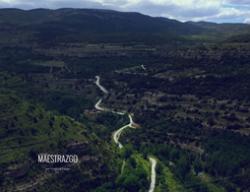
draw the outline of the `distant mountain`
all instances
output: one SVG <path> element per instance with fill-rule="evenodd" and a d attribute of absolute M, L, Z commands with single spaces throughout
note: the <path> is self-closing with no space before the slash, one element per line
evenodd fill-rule
<path fill-rule="evenodd" d="M 130 42 L 128 41 L 153 42 L 159 43 L 179 40 L 183 40 L 183 36 L 216 35 L 214 34 L 227 35 L 227 34 L 234 35 L 240 33 L 243 31 L 250 31 L 250 27 L 247 25 L 239 24 L 235 25 L 231 24 L 224 24 L 220 25 L 212 23 L 200 22 L 199 23 L 189 22 L 184 23 L 174 20 L 158 17 L 152 17 L 133 12 L 121 12 L 109 10 L 87 9 L 65 9 L 56 10 L 38 9 L 26 11 L 17 9 L 0 9 L 0 35 L 5 37 L 4 42 L 7 38 L 10 41 L 17 40 L 28 41 L 37 41 L 41 43 L 48 42 L 72 42 L 76 41 L 89 42 Z"/>
<path fill-rule="evenodd" d="M 56 10 L 38 9 L 27 11 L 16 9 L 0 9 L 0 23 L 1 33 L 6 32 L 5 37 L 8 37 L 9 32 L 11 31 L 13 40 L 14 35 L 17 39 L 24 38 L 16 36 L 21 33 L 29 39 L 44 41 L 101 41 L 114 42 L 141 41 L 158 41 L 175 39 L 179 36 L 184 35 L 198 34 L 202 32 L 201 27 L 187 23 L 183 23 L 165 18 L 156 18 L 132 12 L 120 12 L 109 10 L 83 9 L 60 9 Z"/>
<path fill-rule="evenodd" d="M 219 34 L 225 36 L 231 36 L 248 33 L 250 32 L 250 25 L 246 24 L 238 23 L 235 24 L 227 23 L 218 24 L 210 22 L 187 22 L 187 23 L 194 25 L 198 27 L 201 27 L 208 32 L 213 33 Z"/>
<path fill-rule="evenodd" d="M 68 27 L 72 30 L 82 30 L 86 32 L 103 32 L 107 33 L 122 32 L 145 32 L 149 33 L 160 32 L 168 32 L 180 34 L 192 33 L 196 33 L 200 31 L 200 27 L 196 27 L 191 24 L 182 23 L 175 20 L 171 20 L 166 18 L 154 17 L 147 16 L 139 13 L 131 12 L 121 12 L 109 10 L 85 9 L 62 9 L 54 10 L 42 9 L 38 9 L 27 11 L 16 9 L 0 9 L 0 20 L 1 24 L 11 24 L 21 26 L 34 26 L 35 28 L 39 25 L 43 25 L 49 27 L 54 24 L 58 26 Z"/>

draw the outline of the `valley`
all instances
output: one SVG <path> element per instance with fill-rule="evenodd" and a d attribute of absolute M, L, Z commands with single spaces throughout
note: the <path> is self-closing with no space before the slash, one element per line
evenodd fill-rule
<path fill-rule="evenodd" d="M 136 13 L 125 13 L 113 11 L 63 9 L 58 11 L 42 10 L 25 11 L 17 10 L 0 10 L 1 35 L 0 44 L 0 191 L 75 192 L 224 192 L 248 192 L 250 188 L 250 77 L 250 45 L 247 39 L 250 27 L 246 25 L 222 24 L 207 28 L 205 23 L 183 23 L 167 19 L 154 18 Z M 39 153 L 76 154 L 79 158 L 79 163 L 75 165 L 53 165 L 39 164 L 36 157 Z M 60 167 L 69 169 L 69 171 L 52 171 Z M 223 32 L 225 27 L 230 28 L 230 34 Z M 7 17 L 11 13 L 15 13 L 13 17 Z"/>

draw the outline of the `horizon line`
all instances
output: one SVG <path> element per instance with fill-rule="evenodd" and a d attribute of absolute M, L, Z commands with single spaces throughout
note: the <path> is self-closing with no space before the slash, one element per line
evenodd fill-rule
<path fill-rule="evenodd" d="M 97 10 L 102 11 L 100 10 L 106 11 L 110 11 L 124 13 L 135 13 L 139 14 L 153 18 L 161 18 L 168 19 L 173 21 L 177 21 L 183 23 L 207 23 L 221 25 L 225 24 L 238 25 L 236 24 L 245 25 L 250 25 L 250 23 L 238 22 L 219 22 L 203 20 L 197 21 L 187 20 L 189 21 L 183 21 L 176 19 L 174 19 L 162 16 L 154 16 L 136 11 L 124 11 L 112 9 L 94 8 L 78 8 L 70 7 L 52 8 L 48 8 L 40 7 L 28 9 L 13 7 L 1 7 L 0 10 L 13 10 L 28 11 L 43 10 L 54 11 L 66 9 L 79 10 Z"/>

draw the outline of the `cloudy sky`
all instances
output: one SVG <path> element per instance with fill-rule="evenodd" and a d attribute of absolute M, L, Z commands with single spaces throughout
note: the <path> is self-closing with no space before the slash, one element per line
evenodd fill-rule
<path fill-rule="evenodd" d="M 134 11 L 139 12 L 153 16 L 161 16 L 176 19 L 182 21 L 192 20 L 193 21 L 198 21 L 203 20 L 217 22 L 219 23 L 224 22 L 231 22 L 250 23 L 250 0 L 0 0 L 0 8 L 20 8 L 24 9 L 43 8 L 48 8 L 52 9 L 69 7 L 76 8 L 95 8 L 112 9 L 122 11 Z"/>

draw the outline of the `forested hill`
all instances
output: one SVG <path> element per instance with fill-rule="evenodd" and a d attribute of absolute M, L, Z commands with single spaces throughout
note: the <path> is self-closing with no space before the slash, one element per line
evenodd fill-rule
<path fill-rule="evenodd" d="M 207 25 L 199 23 L 188 22 L 184 23 L 174 20 L 158 17 L 152 17 L 133 12 L 121 12 L 109 10 L 85 9 L 65 9 L 56 10 L 38 9 L 26 11 L 17 9 L 0 9 L 0 34 L 6 38 L 0 40 L 0 42 L 9 40 L 10 41 L 16 40 L 31 41 L 36 41 L 43 42 L 47 40 L 51 41 L 62 42 L 82 41 L 87 42 L 123 42 L 134 41 L 139 42 L 167 42 L 177 40 L 189 39 L 193 36 L 207 36 L 219 34 L 223 36 L 228 33 L 228 30 L 223 31 L 223 28 L 218 31 L 218 25 L 213 24 Z M 241 25 L 240 29 L 237 25 L 230 25 L 225 29 L 232 29 L 233 35 L 249 30 L 249 25 Z M 234 30 L 238 28 L 241 30 Z"/>
<path fill-rule="evenodd" d="M 74 9 L 47 10 L 41 9 L 26 11 L 15 9 L 0 9 L 0 191 L 43 192 L 139 192 L 154 188 L 153 192 L 250 192 L 250 56 L 249 25 L 239 24 L 219 24 L 203 22 L 181 22 L 164 18 L 156 18 L 136 13 L 129 13 L 106 10 Z M 52 154 L 70 154 L 79 156 L 78 164 L 44 163 L 38 162 L 38 156 L 43 153 Z"/>
<path fill-rule="evenodd" d="M 35 28 L 39 25 L 43 25 L 45 27 L 49 27 L 53 24 L 60 26 L 64 28 L 69 27 L 68 30 L 72 29 L 76 30 L 80 30 L 83 32 L 101 32 L 110 33 L 114 32 L 118 33 L 127 32 L 141 32 L 146 33 L 159 32 L 157 33 L 165 32 L 181 34 L 192 33 L 196 33 L 200 31 L 200 27 L 196 27 L 192 24 L 182 23 L 175 20 L 171 20 L 166 18 L 152 17 L 138 13 L 132 12 L 121 12 L 109 10 L 85 9 L 60 9 L 56 10 L 40 9 L 36 9 L 28 11 L 21 10 L 15 9 L 0 9 L 0 20 L 2 24 L 10 24 L 15 25 L 18 27 L 23 27 L 34 26 Z"/>
<path fill-rule="evenodd" d="M 1 9 L 0 13 L 1 33 L 8 33 L 11 31 L 18 39 L 23 38 L 26 40 L 35 40 L 42 42 L 48 40 L 68 42 L 77 41 L 91 41 L 98 42 L 103 41 L 108 42 L 115 41 L 113 42 L 142 41 L 158 41 L 174 39 L 181 35 L 188 34 L 197 34 L 201 32 L 201 28 L 195 26 L 164 18 L 155 18 L 137 13 L 129 13 L 106 10 L 78 9 L 61 9 L 55 10 L 39 9 L 26 11 L 15 9 Z M 21 32 L 25 37 L 19 37 Z"/>

